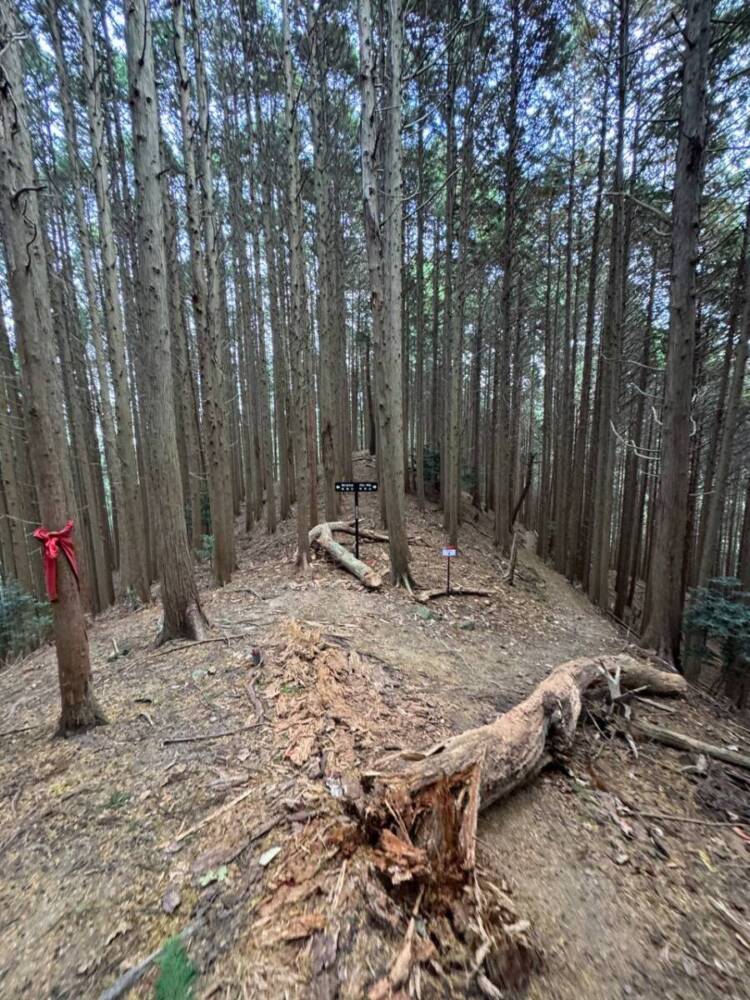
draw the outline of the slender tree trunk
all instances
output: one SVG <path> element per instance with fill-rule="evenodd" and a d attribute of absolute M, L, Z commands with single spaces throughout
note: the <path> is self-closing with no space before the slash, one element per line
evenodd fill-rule
<path fill-rule="evenodd" d="M 159 111 L 155 81 L 150 8 L 124 1 L 130 103 L 134 141 L 133 155 L 136 184 L 136 225 L 138 237 L 138 272 L 143 330 L 142 345 L 145 377 L 143 405 L 145 428 L 149 438 L 150 460 L 150 491 L 154 524 L 154 539 L 164 615 L 160 641 L 183 636 L 200 639 L 205 626 L 194 578 L 186 531 L 175 427 L 165 251 L 165 228 L 160 180 L 162 169 L 159 142 Z"/>
<path fill-rule="evenodd" d="M 636 517 L 637 513 L 639 457 L 637 449 L 642 446 L 643 429 L 649 368 L 651 359 L 651 343 L 657 272 L 658 253 L 655 246 L 653 251 L 646 317 L 641 355 L 635 383 L 637 392 L 635 404 L 635 416 L 631 423 L 632 435 L 625 460 L 625 469 L 616 580 L 614 615 L 623 620 L 629 589 L 629 581 L 632 562 L 632 553 L 636 537 Z"/>
<path fill-rule="evenodd" d="M 297 519 L 297 564 L 304 572 L 309 564 L 310 494 L 317 484 L 310 482 L 308 430 L 309 426 L 308 397 L 309 335 L 303 237 L 303 220 L 299 152 L 299 126 L 297 114 L 297 94 L 295 89 L 292 64 L 291 35 L 289 16 L 289 0 L 283 0 L 283 53 L 285 85 L 285 125 L 289 174 L 290 240 L 292 294 L 292 310 L 290 344 L 293 396 L 294 459 L 296 467 Z"/>
<path fill-rule="evenodd" d="M 624 133 L 628 78 L 629 0 L 620 0 L 618 42 L 618 108 L 614 178 L 613 183 L 614 197 L 609 271 L 600 356 L 599 377 L 600 384 L 595 478 L 590 572 L 588 590 L 593 602 L 606 610 L 609 606 L 609 575 L 611 552 L 611 526 L 614 488 L 615 454 L 615 430 L 619 395 L 620 367 L 624 297 L 625 247 Z"/>
<path fill-rule="evenodd" d="M 566 572 L 569 579 L 582 579 L 584 574 L 584 563 L 588 560 L 585 538 L 586 532 L 583 520 L 585 475 L 589 429 L 593 360 L 593 339 L 595 319 L 602 218 L 602 210 L 606 157 L 606 145 L 608 118 L 608 103 L 611 75 L 611 58 L 614 36 L 614 19 L 611 20 L 602 99 L 594 207 L 591 240 L 591 249 L 585 323 L 583 364 L 581 378 L 581 390 L 576 427 L 571 479 L 572 490 L 569 509 L 568 528 L 569 545 Z"/>
<path fill-rule="evenodd" d="M 121 502 L 115 504 L 119 537 L 119 552 L 120 588 L 124 594 L 131 588 L 142 603 L 150 602 L 150 592 L 146 562 L 144 529 L 139 513 L 141 503 L 131 410 L 125 350 L 125 329 L 118 285 L 118 266 L 109 195 L 109 168 L 104 133 L 100 67 L 97 60 L 89 0 L 80 0 L 78 7 L 78 20 L 82 40 L 89 133 L 92 152 L 92 169 L 97 203 L 105 310 L 104 315 L 115 402 L 117 465 L 109 470 L 114 479 L 119 470 L 120 482 L 112 485 Z M 97 354 L 100 382 L 102 378 L 102 368 Z M 102 394 L 108 393 L 105 381 L 102 385 Z"/>
<path fill-rule="evenodd" d="M 692 394 L 695 335 L 696 266 L 706 138 L 707 85 L 711 25 L 711 0 L 689 0 L 684 34 L 685 46 L 677 158 L 672 210 L 672 260 L 670 290 L 670 312 L 665 391 L 662 418 L 661 472 L 649 573 L 649 604 L 646 608 L 643 642 L 671 661 L 679 662 L 681 621 L 683 602 L 683 571 L 685 559 L 690 446 L 690 414 Z"/>
<path fill-rule="evenodd" d="M 742 306 L 739 335 L 723 420 L 716 469 L 711 488 L 706 498 L 705 528 L 698 572 L 698 582 L 703 585 L 711 574 L 719 546 L 720 523 L 725 500 L 726 490 L 743 392 L 750 334 L 750 262 L 747 251 L 748 243 L 747 234 L 750 229 L 750 202 L 747 211 L 743 252 L 741 294 Z"/>
<path fill-rule="evenodd" d="M 389 78 L 386 112 L 382 121 L 385 150 L 384 186 L 384 219 L 381 227 L 378 202 L 377 153 L 378 119 L 374 71 L 375 67 L 370 0 L 359 0 L 358 14 L 362 108 L 361 137 L 363 201 L 373 320 L 374 355 L 377 372 L 378 454 L 381 460 L 384 499 L 388 525 L 392 583 L 410 588 L 412 582 L 409 567 L 409 551 L 404 522 L 402 366 L 401 359 L 402 174 L 401 169 L 401 104 L 402 12 L 400 0 L 388 0 L 388 40 L 387 55 Z"/>
<path fill-rule="evenodd" d="M 750 591 L 750 477 L 748 477 L 745 495 L 744 512 L 741 531 L 736 575 L 740 580 L 743 591 Z"/>

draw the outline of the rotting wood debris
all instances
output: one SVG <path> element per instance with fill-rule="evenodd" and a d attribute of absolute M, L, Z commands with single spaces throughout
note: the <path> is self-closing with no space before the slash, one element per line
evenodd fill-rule
<path fill-rule="evenodd" d="M 366 771 L 359 766 L 361 747 L 375 752 L 374 738 L 386 716 L 373 693 L 366 666 L 358 653 L 327 642 L 318 631 L 291 621 L 286 628 L 287 640 L 277 657 L 282 671 L 267 694 L 275 704 L 274 733 L 288 760 L 301 769 L 320 756 L 329 797 L 327 812 L 310 819 L 291 862 L 283 866 L 254 908 L 254 934 L 280 924 L 280 940 L 304 940 L 315 997 L 367 997 L 372 1000 L 410 995 L 499 997 L 503 991 L 522 989 L 543 961 L 543 944 L 515 905 L 501 872 L 477 866 L 475 845 L 477 814 L 532 777 L 572 744 L 585 697 L 610 697 L 611 679 L 617 673 L 621 688 L 644 690 L 653 695 L 682 695 L 685 681 L 624 655 L 574 660 L 555 669 L 528 698 L 490 724 L 470 730 L 422 751 L 401 751 Z M 345 906 L 320 906 L 322 892 Z M 340 865 L 332 883 L 330 870 Z"/>

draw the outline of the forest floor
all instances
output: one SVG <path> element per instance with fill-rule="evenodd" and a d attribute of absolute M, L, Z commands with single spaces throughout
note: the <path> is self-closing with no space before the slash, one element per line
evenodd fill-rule
<path fill-rule="evenodd" d="M 239 535 L 239 570 L 228 588 L 210 589 L 207 567 L 199 569 L 204 606 L 218 642 L 153 649 L 159 625 L 159 603 L 130 613 L 119 607 L 97 618 L 90 631 L 95 688 L 110 725 L 66 741 L 53 739 L 58 697 L 54 653 L 49 646 L 0 671 L 1 730 L 23 730 L 3 739 L 0 757 L 0 998 L 95 998 L 121 974 L 189 925 L 196 927 L 187 948 L 200 969 L 196 997 L 358 997 L 390 969 L 403 941 L 406 923 L 384 894 L 366 899 L 375 950 L 347 960 L 354 898 L 346 853 L 336 838 L 347 779 L 395 748 L 420 748 L 468 727 L 483 724 L 524 698 L 552 667 L 574 657 L 624 650 L 628 641 L 576 590 L 524 548 L 513 588 L 504 584 L 488 517 L 471 511 L 463 528 L 452 582 L 491 590 L 489 598 L 453 597 L 419 604 L 402 591 L 369 592 L 323 558 L 313 562 L 311 579 L 300 581 L 293 566 L 294 523 L 283 523 L 275 537 Z M 750 825 L 750 779 L 744 797 L 717 762 L 699 779 L 685 754 L 643 743 L 637 753 L 588 722 L 583 725 L 566 767 L 555 767 L 480 817 L 477 860 L 508 893 L 519 916 L 529 921 L 543 960 L 527 986 L 530 999 L 750 997 Z M 695 691 L 685 700 L 638 708 L 644 718 L 717 743 L 750 751 L 750 731 Z M 421 587 L 440 587 L 445 575 L 439 512 L 431 507 L 422 515 L 409 497 L 408 518 L 415 576 Z M 363 557 L 387 576 L 387 546 L 367 543 Z M 152 997 L 157 970 L 152 967 L 130 996 Z M 377 497 L 362 498 L 362 517 L 377 528 Z M 623 818 L 617 803 L 666 818 Z M 369 459 L 359 458 L 357 476 L 373 478 Z M 480 996 L 469 975 L 458 996 Z M 421 996 L 444 995 L 425 979 Z M 419 978 L 411 976 L 411 995 L 420 995 Z"/>

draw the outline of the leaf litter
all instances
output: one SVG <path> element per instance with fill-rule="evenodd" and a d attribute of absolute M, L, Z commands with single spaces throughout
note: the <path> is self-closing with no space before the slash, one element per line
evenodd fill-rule
<path fill-rule="evenodd" d="M 375 844 L 367 841 L 354 809 L 360 777 L 392 753 L 430 747 L 455 731 L 487 721 L 525 695 L 553 664 L 580 653 L 621 649 L 624 640 L 528 551 L 520 556 L 517 588 L 503 588 L 493 599 L 444 599 L 438 615 L 421 625 L 417 604 L 389 589 L 372 596 L 320 559 L 311 581 L 293 577 L 293 525 L 285 524 L 274 538 L 243 542 L 242 571 L 264 595 L 262 611 L 239 590 L 205 591 L 210 620 L 247 640 L 182 649 L 169 656 L 153 655 L 158 607 L 128 613 L 116 608 L 97 618 L 90 634 L 96 681 L 112 725 L 65 743 L 51 740 L 56 698 L 53 654 L 44 649 L 0 673 L 1 692 L 23 731 L 7 740 L 0 766 L 0 996 L 63 994 L 92 997 L 189 924 L 198 926 L 188 949 L 201 972 L 201 995 L 318 997 L 496 995 L 525 983 L 529 997 L 621 996 L 652 996 L 674 987 L 692 996 L 741 996 L 741 979 L 750 851 L 742 826 L 714 830 L 641 820 L 633 811 L 743 817 L 745 804 L 723 769 L 710 764 L 711 794 L 696 795 L 707 776 L 679 772 L 692 763 L 671 751 L 643 748 L 637 763 L 625 747 L 589 728 L 567 762 L 582 784 L 555 770 L 479 821 L 474 875 L 457 875 L 453 893 L 439 891 L 431 862 L 396 818 Z M 439 588 L 443 566 L 431 553 L 442 542 L 438 517 L 411 509 L 415 571 L 422 586 Z M 480 522 L 466 525 L 471 585 L 496 591 L 499 567 Z M 723 722 L 693 702 L 681 710 L 684 731 L 719 731 Z M 170 734 L 221 734 L 226 737 L 163 747 Z M 132 995 L 151 996 L 157 971 L 151 968 Z M 585 775 L 593 757 L 606 794 Z M 107 663 L 113 639 L 130 654 Z"/>

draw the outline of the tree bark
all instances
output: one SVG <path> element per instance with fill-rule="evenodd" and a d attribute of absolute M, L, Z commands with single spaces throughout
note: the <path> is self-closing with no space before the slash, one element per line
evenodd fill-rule
<path fill-rule="evenodd" d="M 389 70 L 388 108 L 381 121 L 385 146 L 384 188 L 384 218 L 381 225 L 378 201 L 378 116 L 374 73 L 375 61 L 370 0 L 360 0 L 358 11 L 362 104 L 361 139 L 363 202 L 371 297 L 376 378 L 378 453 L 381 460 L 383 491 L 389 536 L 392 583 L 410 588 L 412 583 L 409 567 L 409 551 L 404 522 L 403 423 L 401 337 L 402 197 L 401 143 L 401 68 L 403 23 L 400 0 L 389 0 L 387 57 Z"/>
<path fill-rule="evenodd" d="M 711 0 L 689 0 L 684 35 L 686 44 L 684 61 L 677 158 L 672 210 L 672 260 L 670 290 L 670 312 L 665 392 L 662 419 L 661 473 L 656 510 L 649 579 L 649 602 L 643 634 L 643 643 L 672 662 L 679 662 L 681 621 L 683 602 L 683 571 L 685 559 L 692 399 L 696 317 L 696 267 L 706 140 L 707 79 L 711 29 Z"/>
<path fill-rule="evenodd" d="M 52 530 L 61 529 L 71 514 L 74 501 L 68 459 L 59 368 L 54 350 L 55 338 L 37 192 L 22 73 L 20 48 L 24 34 L 9 0 L 0 0 L 0 215 L 7 260 L 9 285 L 18 341 L 26 411 L 40 510 L 43 525 Z M 101 724 L 105 720 L 92 691 L 88 641 L 81 598 L 75 580 L 64 558 L 58 561 L 58 599 L 52 606 L 61 700 L 60 734 Z"/>
<path fill-rule="evenodd" d="M 538 774 L 556 755 L 569 749 L 573 741 L 585 692 L 604 683 L 603 671 L 621 670 L 621 685 L 630 689 L 646 686 L 653 694 L 682 695 L 688 690 L 684 678 L 655 669 L 625 655 L 573 660 L 556 668 L 528 698 L 487 725 L 463 732 L 419 754 L 410 752 L 400 767 L 363 775 L 365 781 L 375 781 L 372 794 L 359 808 L 366 828 L 372 834 L 389 824 L 394 813 L 400 817 L 399 828 L 411 832 L 417 821 L 422 832 L 433 831 L 419 838 L 431 864 L 440 870 L 445 860 L 447 824 L 455 819 L 454 834 L 458 831 L 461 867 L 468 869 L 473 867 L 477 814 Z"/>
<path fill-rule="evenodd" d="M 348 525 L 342 526 L 337 522 L 324 522 L 311 529 L 309 533 L 310 544 L 320 548 L 326 552 L 331 558 L 359 580 L 367 589 L 379 589 L 382 584 L 381 576 L 365 563 L 355 557 L 353 553 L 342 545 L 334 540 L 332 531 L 348 529 Z"/>
<path fill-rule="evenodd" d="M 717 554 L 722 515 L 743 391 L 750 338 L 750 260 L 747 253 L 748 243 L 747 234 L 750 230 L 750 202 L 747 211 L 743 248 L 745 256 L 742 263 L 741 298 L 742 303 L 739 335 L 721 432 L 716 470 L 706 501 L 705 526 L 698 573 L 698 583 L 702 586 L 711 575 Z"/>
<path fill-rule="evenodd" d="M 143 425 L 149 438 L 150 478 L 154 539 L 164 614 L 160 642 L 182 636 L 195 639 L 201 638 L 206 624 L 200 605 L 187 538 L 175 427 L 165 251 L 165 224 L 160 180 L 162 169 L 159 142 L 159 111 L 155 81 L 150 8 L 124 0 L 130 104 L 134 142 L 133 154 L 136 184 L 136 224 L 138 240 L 138 278 L 140 293 L 144 371 Z"/>
<path fill-rule="evenodd" d="M 303 237 L 303 220 L 299 152 L 299 126 L 297 114 L 297 96 L 294 85 L 289 14 L 289 0 L 283 0 L 283 55 L 285 86 L 285 123 L 289 176 L 289 194 L 290 216 L 289 224 L 292 292 L 292 312 L 290 338 L 290 355 L 292 374 L 294 445 L 297 503 L 297 565 L 304 571 L 308 567 L 311 494 L 318 484 L 310 482 L 308 427 L 308 397 L 309 335 Z"/>

